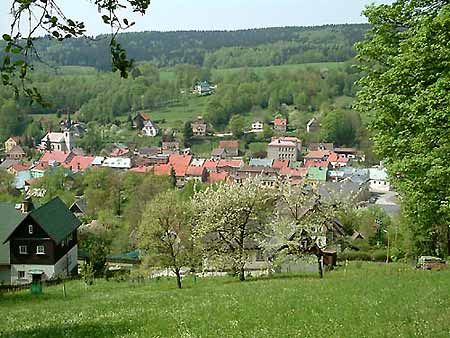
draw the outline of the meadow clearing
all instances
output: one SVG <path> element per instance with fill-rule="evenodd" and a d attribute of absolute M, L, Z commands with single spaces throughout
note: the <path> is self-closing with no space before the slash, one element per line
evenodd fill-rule
<path fill-rule="evenodd" d="M 187 277 L 184 281 L 184 289 L 177 290 L 174 280 L 149 281 L 136 285 L 126 282 L 97 280 L 94 285 L 86 289 L 80 280 L 67 283 L 67 298 L 63 298 L 62 285 L 45 288 L 42 296 L 33 296 L 27 291 L 0 296 L 0 336 L 5 338 L 52 337 L 267 337 L 341 338 L 382 337 L 450 337 L 450 271 L 439 272 L 419 271 L 409 266 L 393 264 L 388 266 L 381 264 L 352 262 L 347 269 L 342 268 L 326 274 L 325 279 L 320 280 L 316 274 L 299 274 L 277 275 L 271 278 L 254 278 L 242 283 L 231 277 L 207 279 Z"/>

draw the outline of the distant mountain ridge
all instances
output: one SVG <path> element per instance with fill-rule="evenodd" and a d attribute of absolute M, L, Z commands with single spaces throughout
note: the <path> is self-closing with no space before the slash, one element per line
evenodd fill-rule
<path fill-rule="evenodd" d="M 345 24 L 308 27 L 288 27 L 252 29 L 232 31 L 184 31 L 162 32 L 132 32 L 119 34 L 118 39 L 128 52 L 129 56 L 139 62 L 150 62 L 160 67 L 168 67 L 184 63 L 216 68 L 224 68 L 318 62 L 346 61 L 355 55 L 354 48 L 355 43 L 362 40 L 369 28 L 368 24 Z M 61 43 L 49 38 L 42 38 L 37 41 L 37 47 L 41 56 L 45 60 L 59 65 L 92 66 L 100 70 L 110 70 L 110 63 L 108 41 L 107 36 L 103 35 L 93 38 L 68 39 Z"/>

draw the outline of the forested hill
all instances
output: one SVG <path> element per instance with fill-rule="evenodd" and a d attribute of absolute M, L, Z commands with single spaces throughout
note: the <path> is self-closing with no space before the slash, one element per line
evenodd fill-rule
<path fill-rule="evenodd" d="M 364 34 L 370 26 L 363 24 L 347 24 L 345 25 L 331 25 L 312 27 L 294 27 L 255 29 L 232 31 L 188 31 L 166 32 L 140 32 L 120 34 L 119 41 L 127 49 L 129 56 L 137 61 L 146 61 L 151 62 L 160 67 L 171 66 L 182 63 L 194 64 L 214 68 L 226 68 L 248 66 L 260 66 L 317 62 L 345 61 L 354 56 L 354 43 L 363 39 Z M 110 70 L 108 40 L 106 36 L 100 36 L 94 39 L 70 39 L 61 43 L 50 39 L 44 38 L 39 41 L 38 49 L 43 59 L 61 65 L 93 66 L 100 70 Z"/>

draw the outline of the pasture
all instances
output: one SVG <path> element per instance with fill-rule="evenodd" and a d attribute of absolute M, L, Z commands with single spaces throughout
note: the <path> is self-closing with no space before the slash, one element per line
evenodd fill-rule
<path fill-rule="evenodd" d="M 319 337 L 327 338 L 432 337 L 450 337 L 450 271 L 436 272 L 418 271 L 408 266 L 392 264 L 388 266 L 381 264 L 352 262 L 347 269 L 342 268 L 326 274 L 325 279 L 321 280 L 314 274 L 291 274 L 262 278 L 251 278 L 245 282 L 239 282 L 232 277 L 208 279 L 185 277 L 183 290 L 177 290 L 173 280 L 148 281 L 137 285 L 125 282 L 97 280 L 94 285 L 86 289 L 80 280 L 67 283 L 67 298 L 63 298 L 62 285 L 45 288 L 42 296 L 33 296 L 25 291 L 13 294 L 0 295 L 0 336 L 5 338 L 98 337 Z"/>

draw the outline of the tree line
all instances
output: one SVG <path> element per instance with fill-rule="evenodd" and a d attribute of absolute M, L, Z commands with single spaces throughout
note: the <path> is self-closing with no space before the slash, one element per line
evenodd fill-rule
<path fill-rule="evenodd" d="M 143 61 L 152 63 L 159 67 L 174 66 L 178 64 L 192 64 L 216 68 L 250 66 L 258 66 L 291 63 L 323 62 L 328 61 L 346 61 L 355 55 L 353 44 L 363 39 L 364 33 L 369 29 L 368 25 L 362 24 L 348 24 L 344 25 L 328 25 L 317 27 L 290 27 L 255 29 L 231 31 L 188 31 L 166 32 L 134 32 L 118 34 L 117 40 L 126 51 L 129 57 L 139 62 Z M 94 38 L 72 38 L 59 42 L 52 38 L 47 37 L 36 40 L 35 45 L 40 54 L 41 58 L 47 62 L 62 65 L 92 66 L 99 70 L 106 71 L 111 69 L 110 55 L 109 36 L 102 35 Z"/>

